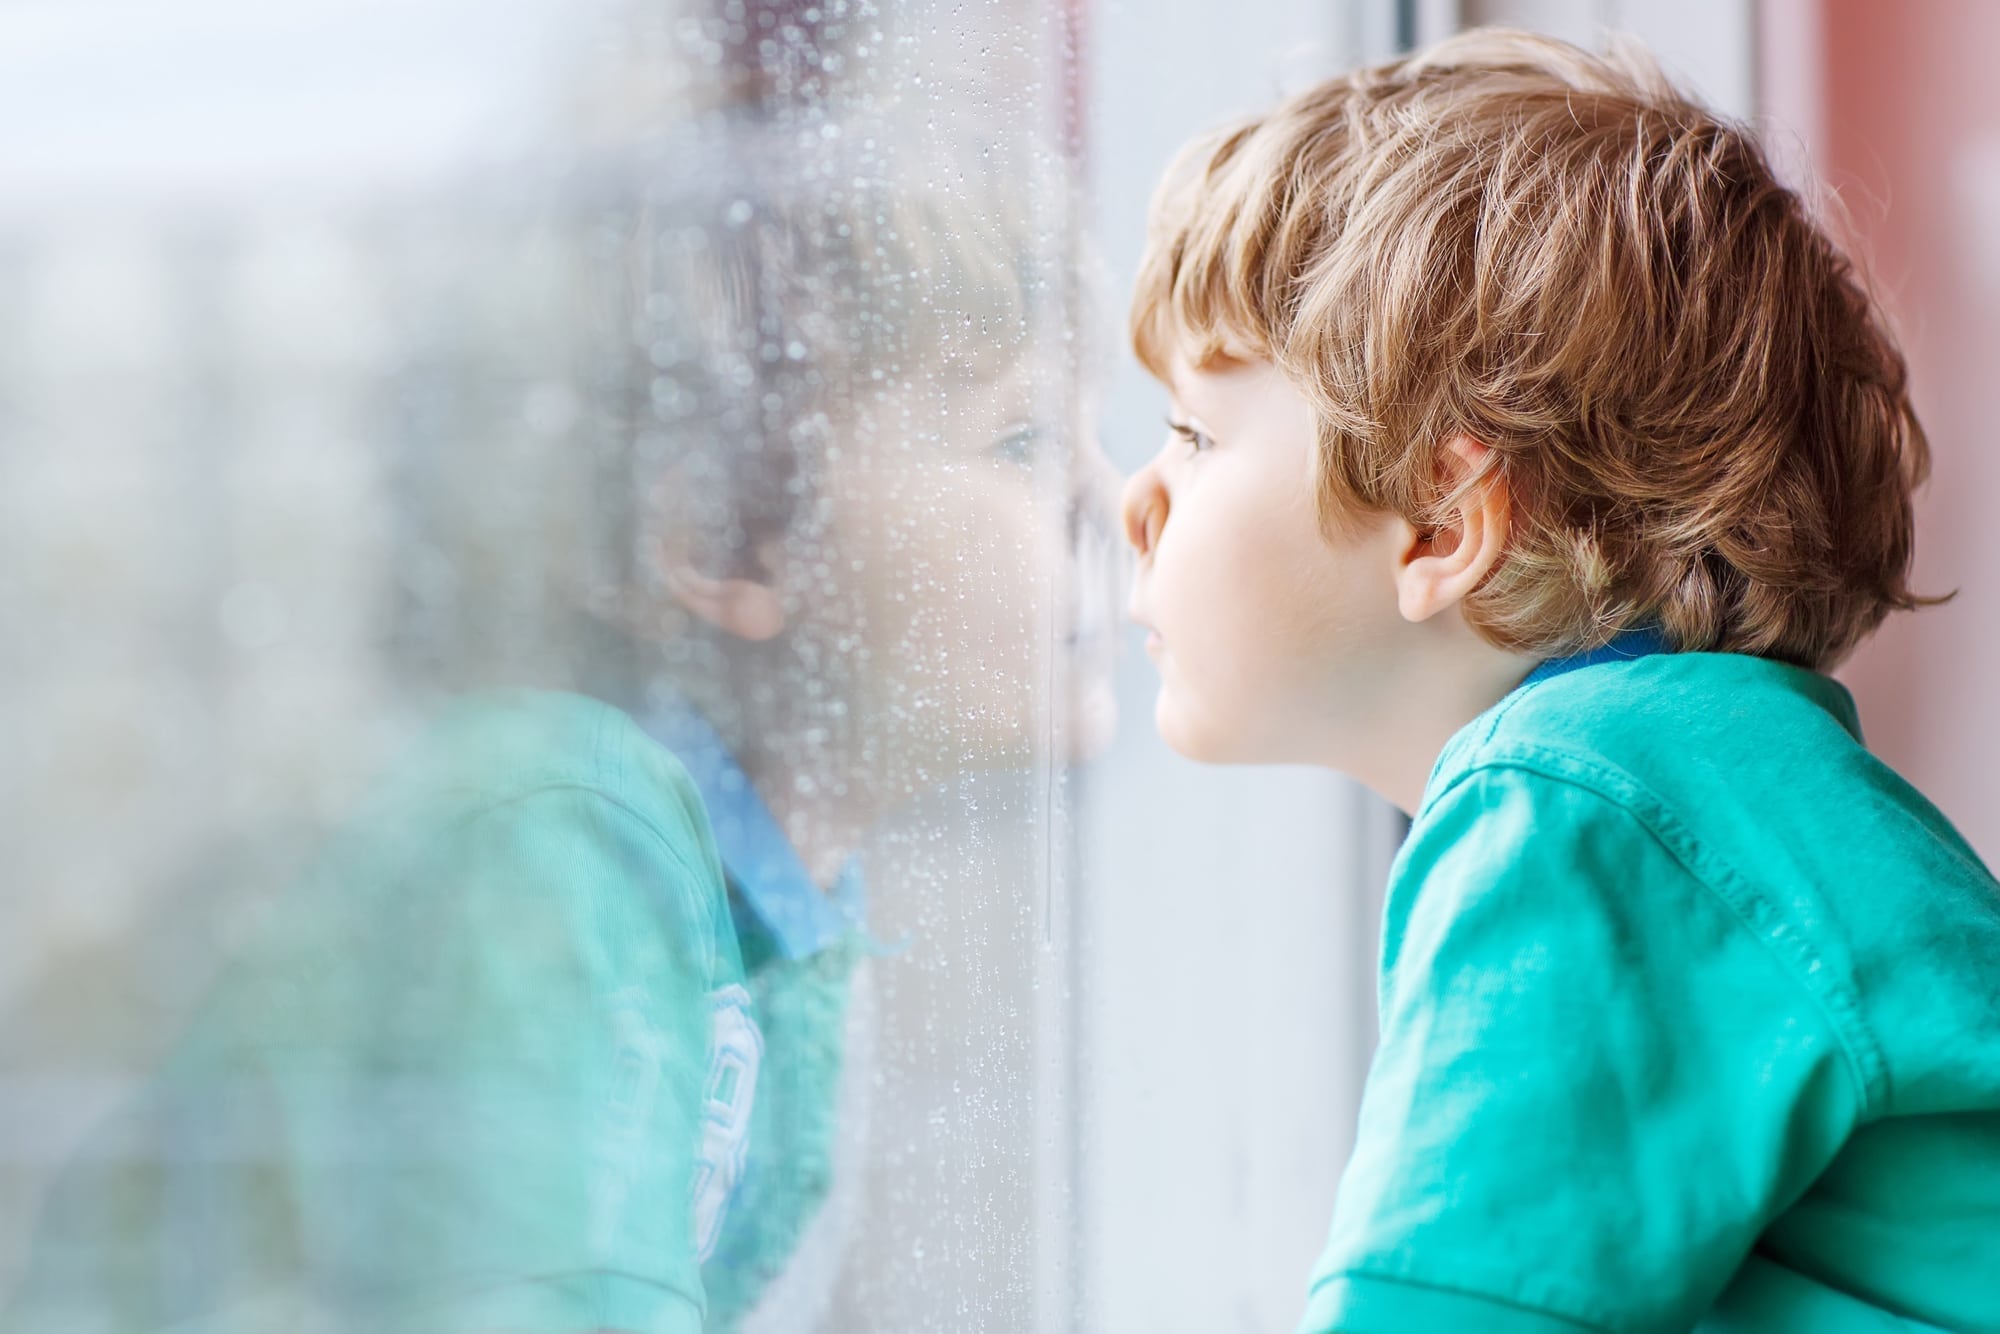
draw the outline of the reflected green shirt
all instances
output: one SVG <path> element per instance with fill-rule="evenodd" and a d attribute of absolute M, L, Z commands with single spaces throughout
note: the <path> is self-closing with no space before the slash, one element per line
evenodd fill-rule
<path fill-rule="evenodd" d="M 846 984 L 856 950 L 840 941 L 792 958 L 736 902 L 697 785 L 679 760 L 618 709 L 578 696 L 521 691 L 460 702 L 347 824 L 308 876 L 279 897 L 191 1023 L 186 1040 L 125 1116 L 97 1139 L 52 1192 L 26 1282 L 0 1320 L 4 1329 L 121 1330 L 619 1331 L 682 1334 L 732 1329 L 775 1273 L 826 1192 Z"/>
<path fill-rule="evenodd" d="M 1830 678 L 1742 655 L 1660 654 L 1564 672 L 1525 686 L 1457 734 L 1441 755 L 1392 876 L 1385 912 L 1380 1047 L 1366 1084 L 1358 1137 L 1309 1299 L 1304 1331 L 1759 1331 L 1812 1334 L 1909 1329 L 2000 1330 L 2000 888 L 1964 841 L 1924 798 L 1863 749 L 1850 696 Z"/>

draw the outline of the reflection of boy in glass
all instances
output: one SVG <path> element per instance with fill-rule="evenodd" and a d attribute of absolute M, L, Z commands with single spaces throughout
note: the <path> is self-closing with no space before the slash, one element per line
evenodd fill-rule
<path fill-rule="evenodd" d="M 609 478 L 611 491 L 642 493 L 630 571 L 602 581 L 615 595 L 599 610 L 655 667 L 639 679 L 599 685 L 681 758 L 701 785 L 728 870 L 767 1047 L 761 1090 L 814 1075 L 816 1104 L 777 1136 L 763 1122 L 797 1106 L 761 1092 L 751 1165 L 708 1276 L 712 1295 L 785 1248 L 768 1244 L 773 1221 L 799 1217 L 800 1200 L 775 1196 L 828 1171 L 827 1108 L 841 1045 L 836 1004 L 845 986 L 861 895 L 851 852 L 875 823 L 913 797 L 974 769 L 1056 763 L 1101 745 L 1111 722 L 1100 584 L 1108 469 L 1091 445 L 1071 447 L 1068 371 L 1031 360 L 1028 346 L 1052 346 L 1069 273 L 1028 211 L 1032 193 L 998 174 L 945 189 L 914 184 L 935 175 L 896 158 L 892 135 L 841 125 L 848 146 L 802 165 L 769 130 L 734 139 L 710 181 L 684 168 L 634 218 L 626 322 L 647 358 L 645 373 L 625 379 L 629 412 L 617 431 L 639 442 L 630 473 Z M 760 861 L 785 886 L 745 870 Z"/>
<path fill-rule="evenodd" d="M 628 218 L 617 374 L 600 407 L 620 559 L 585 595 L 597 613 L 571 647 L 567 690 L 488 692 L 457 703 L 269 915 L 144 1100 L 53 1195 L 31 1276 L 8 1320 L 17 1328 L 734 1329 L 797 1251 L 831 1183 L 849 979 L 864 942 L 853 848 L 884 812 L 963 771 L 1046 759 L 1052 719 L 1087 747 L 1106 719 L 1071 564 L 1100 507 L 1087 451 L 1071 452 L 1023 348 L 1062 285 L 1035 270 L 1035 230 L 1000 206 L 972 208 L 860 143 L 800 159 L 762 134 L 678 146 L 679 184 Z"/>

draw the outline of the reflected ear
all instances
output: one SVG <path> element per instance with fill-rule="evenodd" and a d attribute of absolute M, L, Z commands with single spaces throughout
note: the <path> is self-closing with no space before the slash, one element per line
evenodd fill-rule
<path fill-rule="evenodd" d="M 730 636 L 747 641 L 765 641 L 776 637 L 786 627 L 786 609 L 778 578 L 783 547 L 777 542 L 766 542 L 757 548 L 755 567 L 768 572 L 761 577 L 741 575 L 718 576 L 702 570 L 683 546 L 660 543 L 658 550 L 658 571 L 665 588 L 682 608 Z"/>
<path fill-rule="evenodd" d="M 1441 483 L 1451 499 L 1443 522 L 1431 530 L 1420 530 L 1405 521 L 1396 572 L 1399 611 L 1407 621 L 1422 622 L 1469 596 L 1498 564 L 1505 547 L 1511 516 L 1510 498 L 1498 455 L 1488 446 L 1462 434 L 1451 438 L 1440 452 Z"/>
<path fill-rule="evenodd" d="M 783 632 L 788 618 L 781 588 L 784 553 L 782 541 L 760 542 L 748 559 L 718 560 L 699 535 L 710 522 L 693 501 L 685 461 L 676 463 L 654 482 L 647 496 L 647 532 L 642 545 L 650 555 L 652 573 L 679 607 L 731 637 L 748 641 L 766 641 Z M 730 568 L 731 574 L 713 574 L 717 568 Z"/>

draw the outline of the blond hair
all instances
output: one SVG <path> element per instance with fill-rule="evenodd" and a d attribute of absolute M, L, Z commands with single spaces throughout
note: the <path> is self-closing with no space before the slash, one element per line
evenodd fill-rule
<path fill-rule="evenodd" d="M 1928 445 L 1907 397 L 1905 363 L 1851 264 L 1774 174 L 1752 133 L 1676 90 L 1644 52 L 1626 46 L 1603 57 L 1530 33 L 1483 29 L 1313 88 L 1260 117 L 1211 133 L 1185 148 L 1156 195 L 1131 318 L 1141 361 L 1164 380 L 1176 358 L 1198 367 L 1225 353 L 1267 357 L 1306 393 L 1318 411 L 1320 514 L 1330 528 L 1358 509 L 1400 513 L 1424 529 L 1438 524 L 1458 494 L 1442 482 L 1441 447 L 1459 433 L 1491 446 L 1516 515 L 1503 561 L 1464 604 L 1468 621 L 1497 646 L 1544 655 L 1597 646 L 1625 629 L 1657 623 L 1676 649 L 1747 652 L 1822 669 L 1838 661 L 1891 611 L 1929 601 L 1910 592 L 1911 491 L 1928 472 Z"/>

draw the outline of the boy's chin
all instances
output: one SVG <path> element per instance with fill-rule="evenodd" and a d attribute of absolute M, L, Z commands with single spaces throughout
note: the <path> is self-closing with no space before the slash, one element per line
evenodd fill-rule
<path fill-rule="evenodd" d="M 1209 765 L 1307 765 L 1345 771 L 1337 761 L 1330 760 L 1309 743 L 1311 739 L 1294 718 L 1264 715 L 1255 711 L 1219 713 L 1195 706 L 1174 686 L 1163 684 L 1155 703 L 1155 727 L 1169 747 L 1185 758 Z"/>
<path fill-rule="evenodd" d="M 1193 761 L 1209 764 L 1263 763 L 1263 757 L 1247 752 L 1241 739 L 1177 698 L 1163 685 L 1156 700 L 1155 722 L 1162 739 L 1178 754 Z"/>

